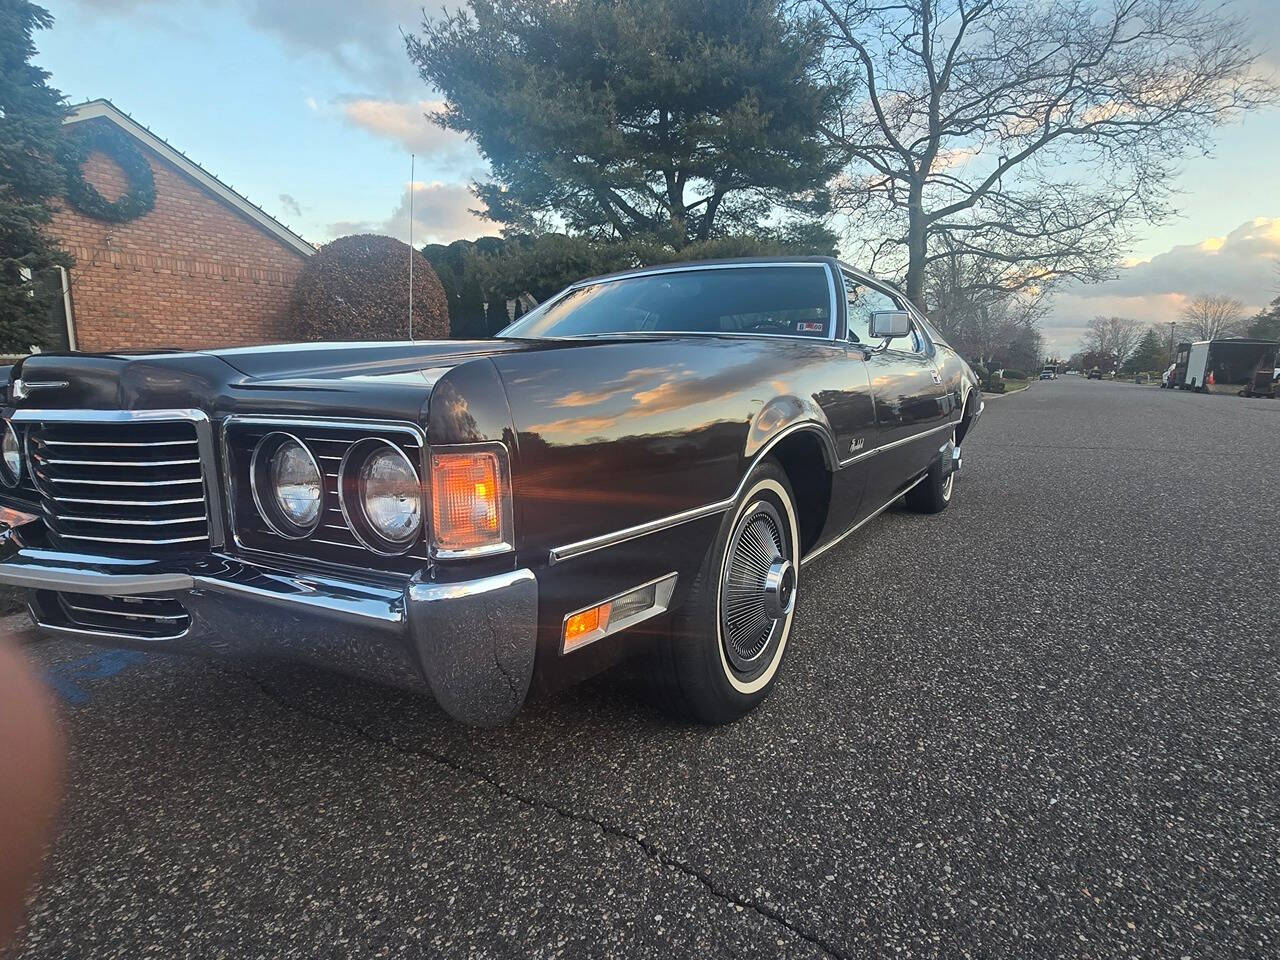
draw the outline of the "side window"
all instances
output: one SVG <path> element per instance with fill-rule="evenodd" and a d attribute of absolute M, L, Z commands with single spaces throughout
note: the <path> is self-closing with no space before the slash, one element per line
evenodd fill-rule
<path fill-rule="evenodd" d="M 847 301 L 848 337 L 851 342 L 870 344 L 878 342 L 870 336 L 870 317 L 873 312 L 895 310 L 901 309 L 901 305 L 890 295 L 878 289 L 862 284 L 855 278 L 847 274 L 843 274 Z"/>
<path fill-rule="evenodd" d="M 888 349 L 893 351 L 909 353 L 919 353 L 923 352 L 921 339 L 915 321 L 912 321 L 911 327 L 907 336 L 893 339 L 889 343 Z"/>

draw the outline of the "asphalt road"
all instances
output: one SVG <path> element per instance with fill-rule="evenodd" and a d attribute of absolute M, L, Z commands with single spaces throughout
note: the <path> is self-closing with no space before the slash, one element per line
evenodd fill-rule
<path fill-rule="evenodd" d="M 62 695 L 74 760 L 62 831 L 17 956 L 28 958 L 485 956 L 808 957 L 1259 957 L 1280 955 L 1280 596 L 1280 402 L 1211 397 L 1067 378 L 992 402 L 967 446 L 955 504 L 939 518 L 890 511 L 806 571 L 795 636 L 777 693 L 755 714 L 724 730 L 684 727 L 657 713 L 624 679 L 608 678 L 527 708 L 512 727 L 487 734 L 464 730 L 413 698 L 329 675 L 292 671 L 246 676 L 236 668 L 160 656 L 118 656 L 55 640 L 30 645 Z"/>

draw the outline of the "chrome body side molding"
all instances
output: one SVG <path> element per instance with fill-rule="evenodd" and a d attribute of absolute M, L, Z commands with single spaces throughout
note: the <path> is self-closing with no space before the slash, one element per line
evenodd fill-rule
<path fill-rule="evenodd" d="M 586 554 L 709 516 L 727 511 L 736 503 L 742 492 L 752 469 L 780 441 L 793 433 L 806 429 L 823 434 L 825 454 L 830 439 L 817 423 L 807 421 L 782 430 L 762 448 L 753 459 L 733 495 L 725 499 L 693 508 L 647 522 L 553 548 L 550 552 L 549 561 L 552 565 Z M 953 430 L 959 421 L 949 422 L 861 453 L 844 461 L 838 461 L 836 469 L 841 469 L 890 449 L 919 440 L 945 430 Z"/>

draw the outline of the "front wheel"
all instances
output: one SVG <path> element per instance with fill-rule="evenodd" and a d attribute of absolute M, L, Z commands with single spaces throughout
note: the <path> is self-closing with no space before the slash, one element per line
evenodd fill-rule
<path fill-rule="evenodd" d="M 762 702 L 772 689 L 785 653 L 795 611 L 799 572 L 799 531 L 794 495 L 784 472 L 776 462 L 768 459 L 753 471 L 737 504 L 725 516 L 685 604 L 674 614 L 669 640 L 656 665 L 659 683 L 678 710 L 706 724 L 724 724 L 740 717 Z"/>

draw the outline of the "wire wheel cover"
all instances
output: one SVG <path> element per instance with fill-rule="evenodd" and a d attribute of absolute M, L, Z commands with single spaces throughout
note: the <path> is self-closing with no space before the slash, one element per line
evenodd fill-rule
<path fill-rule="evenodd" d="M 781 517 L 771 504 L 761 501 L 745 512 L 729 542 L 721 595 L 720 618 L 725 652 L 734 669 L 744 674 L 752 674 L 769 663 L 763 656 L 786 625 L 787 615 L 776 618 L 771 616 L 766 600 L 766 585 L 770 571 L 789 558 L 790 548 Z"/>

